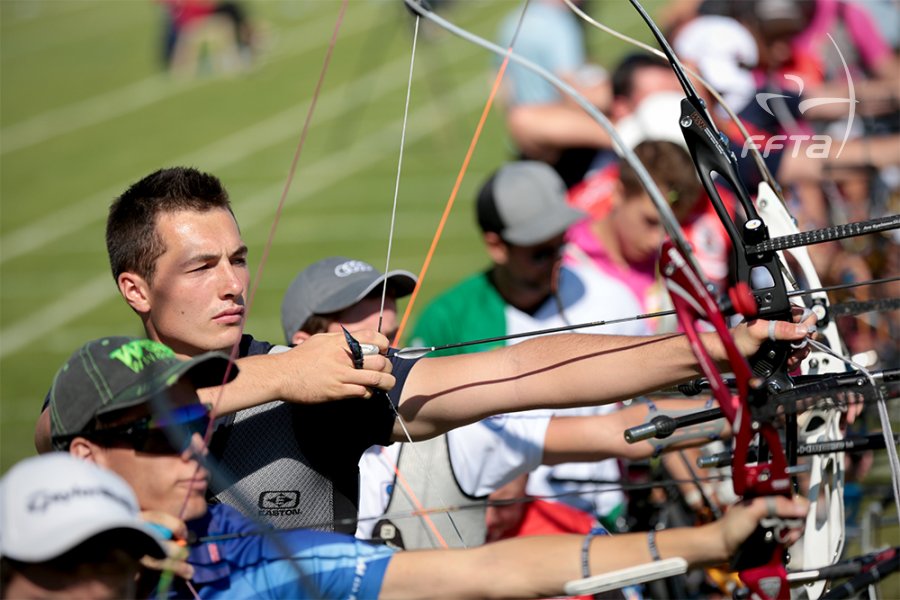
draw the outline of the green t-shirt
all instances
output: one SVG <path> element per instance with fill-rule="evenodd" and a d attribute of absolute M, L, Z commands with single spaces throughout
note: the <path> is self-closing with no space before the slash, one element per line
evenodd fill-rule
<path fill-rule="evenodd" d="M 434 299 L 424 310 L 417 321 L 410 342 L 411 346 L 436 346 L 465 341 L 501 336 L 506 334 L 505 302 L 490 282 L 486 273 L 480 273 L 463 281 Z M 483 351 L 488 349 L 505 346 L 505 342 L 499 341 L 491 343 L 475 345 L 432 353 L 428 356 L 442 356 Z"/>

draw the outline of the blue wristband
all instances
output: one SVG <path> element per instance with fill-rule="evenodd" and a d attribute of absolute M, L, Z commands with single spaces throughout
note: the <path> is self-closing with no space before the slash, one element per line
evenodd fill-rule
<path fill-rule="evenodd" d="M 589 561 L 589 556 L 590 544 L 593 538 L 598 535 L 609 535 L 609 532 L 603 527 L 598 525 L 592 528 L 586 536 L 583 542 L 581 555 L 582 569 L 582 574 L 584 578 L 591 577 Z"/>
<path fill-rule="evenodd" d="M 652 529 L 648 531 L 647 539 L 650 555 L 653 561 L 660 561 L 661 559 L 656 542 L 656 529 Z"/>

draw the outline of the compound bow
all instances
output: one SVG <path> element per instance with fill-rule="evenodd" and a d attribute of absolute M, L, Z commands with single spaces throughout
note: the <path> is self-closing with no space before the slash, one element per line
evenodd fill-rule
<path fill-rule="evenodd" d="M 798 440 L 796 411 L 788 411 L 784 445 L 771 417 L 772 393 L 793 387 L 786 368 L 790 349 L 774 342 L 766 344 L 750 364 L 740 355 L 727 327 L 725 313 L 734 312 L 776 320 L 792 320 L 792 307 L 788 293 L 794 280 L 775 248 L 764 248 L 771 238 L 760 211 L 786 235 L 797 230 L 772 186 L 764 185 L 755 204 L 738 174 L 736 160 L 664 37 L 637 1 L 631 1 L 654 31 L 685 91 L 680 122 L 695 165 L 733 244 L 736 286 L 729 292 L 729 300 L 721 301 L 696 264 L 690 246 L 671 210 L 636 157 L 622 142 L 604 115 L 563 81 L 538 66 L 445 21 L 417 0 L 405 0 L 409 9 L 437 25 L 537 73 L 569 96 L 609 132 L 622 158 L 631 163 L 659 211 L 671 241 L 664 246 L 660 265 L 673 303 L 715 397 L 735 430 L 733 466 L 735 492 L 745 497 L 765 495 L 792 495 L 795 487 L 790 468 L 795 463 Z M 734 564 L 752 593 L 763 599 L 790 597 L 785 564 L 786 549 L 778 536 L 778 522 L 768 521 Z M 825 484 L 829 527 L 824 531 L 828 542 L 825 553 L 806 553 L 802 565 L 815 561 L 834 562 L 839 557 L 843 543 L 841 456 L 837 453 L 817 460 L 811 490 L 818 502 L 820 485 Z M 696 328 L 700 319 L 712 324 L 729 356 L 731 370 L 735 375 L 736 394 L 731 392 L 702 343 Z M 804 442 L 840 440 L 839 412 L 834 406 L 804 415 Z M 714 184 L 714 174 L 726 181 L 736 195 L 747 218 L 740 227 L 732 220 Z M 835 364 L 829 356 L 816 353 L 804 362 L 808 373 L 825 373 L 825 363 Z M 843 348 L 830 324 L 825 330 L 831 349 Z M 804 268 L 812 265 L 800 250 L 791 253 Z M 815 298 L 819 314 L 827 310 L 827 298 Z M 806 281 L 818 288 L 814 271 L 807 271 Z M 748 460 L 755 439 L 760 440 L 751 465 Z M 811 510 L 812 532 L 824 529 L 816 526 L 816 512 Z"/>

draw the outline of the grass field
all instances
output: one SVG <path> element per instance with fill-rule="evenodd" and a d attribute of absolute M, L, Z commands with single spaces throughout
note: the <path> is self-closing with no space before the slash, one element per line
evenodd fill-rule
<path fill-rule="evenodd" d="M 208 74 L 188 80 L 171 78 L 160 69 L 161 8 L 150 0 L 3 0 L 0 6 L 0 188 L 2 238 L 0 300 L 0 470 L 33 453 L 31 429 L 54 372 L 80 343 L 106 334 L 140 334 L 138 321 L 119 298 L 108 270 L 103 235 L 107 206 L 130 183 L 159 167 L 188 164 L 218 174 L 229 188 L 256 273 L 340 5 L 338 0 L 247 1 L 250 16 L 264 31 L 264 48 L 253 70 L 235 75 Z M 258 285 L 247 328 L 258 337 L 280 342 L 279 299 L 296 272 L 310 262 L 333 253 L 354 256 L 384 267 L 414 20 L 398 0 L 351 0 L 299 167 Z M 493 59 L 484 50 L 433 29 L 424 27 L 419 40 L 391 266 L 418 272 L 491 86 Z M 470 210 L 474 191 L 488 173 L 511 155 L 500 112 L 495 109 L 489 118 L 417 306 L 486 262 Z M 518 2 L 458 0 L 447 9 L 446 17 L 479 34 L 493 39 L 499 19 Z M 612 0 L 594 3 L 593 14 L 647 40 L 643 26 L 624 4 Z M 620 43 L 593 30 L 588 36 L 598 62 L 609 65 L 626 49 Z"/>

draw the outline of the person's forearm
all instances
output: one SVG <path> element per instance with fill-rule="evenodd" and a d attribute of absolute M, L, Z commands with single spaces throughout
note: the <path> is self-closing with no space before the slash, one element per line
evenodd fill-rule
<path fill-rule="evenodd" d="M 507 124 L 512 138 L 525 155 L 532 157 L 541 157 L 550 152 L 557 152 L 566 148 L 610 148 L 612 143 L 608 133 L 586 113 L 579 107 L 574 107 L 561 104 L 550 104 L 519 105 L 510 109 L 507 118 Z"/>
<path fill-rule="evenodd" d="M 197 390 L 202 402 L 213 404 L 218 415 L 225 415 L 273 401 L 282 399 L 279 385 L 282 384 L 278 369 L 273 368 L 273 360 L 278 361 L 274 355 L 243 357 L 236 362 L 240 370 L 239 375 L 231 382 L 223 386 L 203 388 Z"/>
<path fill-rule="evenodd" d="M 679 429 L 675 436 L 666 439 L 628 443 L 623 434 L 626 429 L 644 424 L 658 414 L 664 414 L 668 411 L 694 411 L 706 408 L 706 400 L 686 400 L 664 399 L 656 402 L 660 412 L 650 412 L 648 404 L 641 402 L 605 415 L 564 417 L 553 417 L 547 429 L 544 444 L 543 464 L 550 465 L 568 462 L 603 460 L 610 457 L 638 460 L 652 457 L 657 451 L 657 447 L 663 447 L 665 451 L 700 446 L 709 443 L 711 434 L 723 440 L 731 436 L 730 428 L 723 418 L 712 424 L 695 425 Z"/>
<path fill-rule="evenodd" d="M 366 355 L 361 368 L 355 368 L 341 334 L 319 334 L 312 337 L 299 346 L 285 351 L 241 358 L 236 362 L 240 370 L 238 376 L 226 386 L 201 390 L 201 400 L 215 404 L 221 415 L 277 400 L 308 404 L 356 397 L 369 398 L 375 389 L 390 390 L 395 384 L 389 360 L 381 354 Z M 383 352 L 387 347 L 387 339 L 373 331 L 355 332 L 361 343 L 377 343 Z"/>
<path fill-rule="evenodd" d="M 546 336 L 488 352 L 420 360 L 411 370 L 401 393 L 399 411 L 414 438 L 423 439 L 495 414 L 542 408 L 559 408 L 606 404 L 642 395 L 670 386 L 701 374 L 686 335 L 639 336 L 637 337 L 575 334 Z M 737 349 L 745 356 L 754 354 L 771 330 L 777 340 L 792 341 L 803 339 L 814 326 L 815 317 L 811 316 L 803 323 L 755 321 L 731 329 Z M 711 358 L 720 368 L 729 366 L 723 344 L 716 332 L 700 334 Z M 808 347 L 794 352 L 788 360 L 788 366 L 799 364 Z M 402 440 L 403 429 L 398 426 L 394 430 L 395 440 Z"/>
<path fill-rule="evenodd" d="M 612 403 L 654 391 L 698 375 L 696 363 L 685 337 L 679 335 L 637 337 L 573 334 L 547 336 L 489 352 L 421 360 L 411 371 L 401 396 L 400 413 L 416 438 L 425 437 L 496 414 L 540 408 L 559 408 Z"/>
<path fill-rule="evenodd" d="M 380 599 L 399 599 L 428 597 L 469 598 L 536 598 L 562 595 L 565 582 L 582 578 L 581 553 L 584 535 L 559 535 L 516 538 L 467 550 L 414 552 L 402 553 L 393 558 L 387 572 Z M 691 565 L 721 563 L 727 558 L 723 544 L 709 527 L 669 529 L 657 534 L 656 544 L 662 558 L 681 556 Z M 592 540 L 589 552 L 590 575 L 594 575 L 634 566 L 652 561 L 645 532 L 612 536 L 597 536 Z"/>
<path fill-rule="evenodd" d="M 515 380 L 517 396 L 526 406 L 574 406 L 609 403 L 632 398 L 676 384 L 699 374 L 696 362 L 685 335 L 642 336 L 638 337 L 575 334 L 559 336 L 550 336 L 507 348 L 507 374 L 512 377 L 517 372 L 524 375 Z M 505 372 L 501 370 L 496 375 L 501 378 Z"/>

